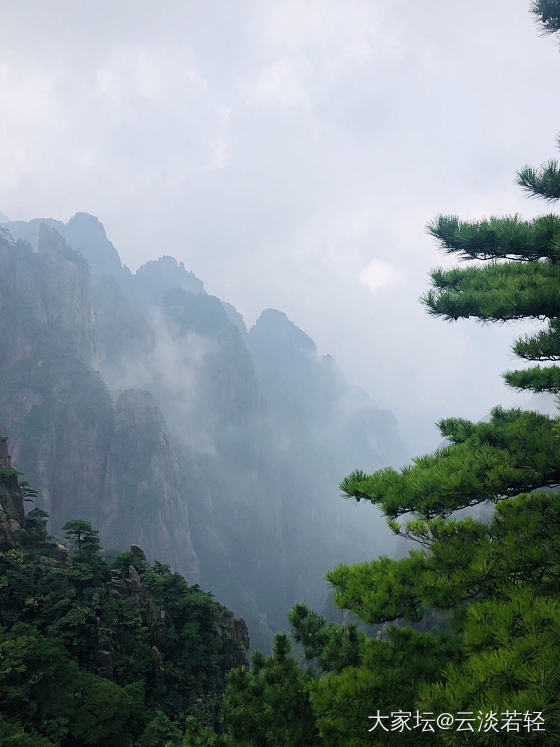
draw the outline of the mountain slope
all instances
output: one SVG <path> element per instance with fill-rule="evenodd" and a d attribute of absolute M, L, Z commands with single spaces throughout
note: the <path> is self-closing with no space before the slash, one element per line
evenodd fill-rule
<path fill-rule="evenodd" d="M 391 552 L 394 540 L 380 519 L 340 500 L 336 487 L 341 477 L 358 465 L 371 469 L 401 462 L 402 454 L 395 417 L 376 408 L 366 395 L 349 387 L 330 356 L 319 356 L 312 340 L 278 311 L 266 310 L 249 333 L 234 307 L 206 293 L 200 280 L 169 256 L 148 263 L 133 274 L 124 266 L 98 219 L 80 212 L 66 224 L 50 220 L 5 224 L 10 233 L 0 237 L 0 429 L 11 436 L 15 461 L 40 491 L 39 505 L 48 509 L 55 535 L 69 518 L 84 518 L 100 529 L 103 541 L 119 549 L 140 540 L 150 557 L 158 556 L 217 594 L 219 598 L 247 618 L 257 645 L 264 646 L 272 631 L 285 625 L 286 610 L 300 597 L 322 605 L 327 594 L 323 576 L 335 562 L 365 560 L 380 552 Z"/>

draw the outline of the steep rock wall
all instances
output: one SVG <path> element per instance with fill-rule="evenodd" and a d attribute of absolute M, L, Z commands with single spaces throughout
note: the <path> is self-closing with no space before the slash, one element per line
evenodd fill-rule
<path fill-rule="evenodd" d="M 18 531 L 22 528 L 24 517 L 24 502 L 23 491 L 19 484 L 17 473 L 12 466 L 7 444 L 7 438 L 0 436 L 0 551 L 5 551 L 16 547 L 19 543 Z"/>

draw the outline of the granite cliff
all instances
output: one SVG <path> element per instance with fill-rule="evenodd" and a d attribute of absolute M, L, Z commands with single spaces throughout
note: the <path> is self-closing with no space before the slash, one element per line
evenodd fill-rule
<path fill-rule="evenodd" d="M 119 549 L 138 541 L 149 555 L 170 563 L 192 581 L 198 581 L 248 620 L 255 643 L 265 647 L 272 631 L 284 626 L 286 610 L 300 597 L 320 606 L 325 600 L 324 574 L 335 562 L 364 560 L 394 547 L 382 521 L 339 499 L 336 485 L 357 464 L 371 469 L 403 460 L 396 422 L 391 413 L 377 409 L 366 395 L 349 387 L 331 357 L 319 355 L 312 340 L 280 312 L 267 309 L 249 332 L 235 308 L 205 291 L 202 282 L 170 256 L 149 262 L 133 274 L 123 265 L 99 220 L 80 212 L 66 224 L 52 220 L 5 224 L 0 239 L 0 430 L 10 436 L 15 463 L 39 492 L 38 505 L 50 513 L 50 529 L 56 534 L 68 519 L 83 518 L 99 529 L 104 544 Z"/>
<path fill-rule="evenodd" d="M 19 543 L 18 532 L 23 527 L 24 515 L 24 503 L 23 490 L 19 484 L 17 472 L 13 469 L 8 451 L 7 438 L 0 436 L 0 552 L 16 547 Z"/>

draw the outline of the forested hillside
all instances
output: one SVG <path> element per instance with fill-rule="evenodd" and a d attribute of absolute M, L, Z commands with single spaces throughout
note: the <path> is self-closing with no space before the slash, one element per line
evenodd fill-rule
<path fill-rule="evenodd" d="M 46 532 L 47 513 L 35 507 L 24 516 L 24 499 L 34 493 L 11 466 L 5 438 L 0 440 L 0 732 L 1 745 L 134 745 L 159 747 L 169 740 L 180 744 L 184 731 L 196 731 L 217 724 L 217 715 L 223 692 L 225 675 L 231 668 L 248 663 L 248 634 L 244 621 L 234 619 L 230 611 L 213 600 L 211 596 L 159 562 L 148 563 L 141 548 L 135 545 L 107 562 L 100 547 L 98 534 L 86 520 L 71 520 L 64 525 L 65 547 Z"/>

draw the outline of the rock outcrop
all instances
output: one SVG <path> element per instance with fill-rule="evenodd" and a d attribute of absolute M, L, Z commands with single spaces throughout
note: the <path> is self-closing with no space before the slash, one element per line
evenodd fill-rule
<path fill-rule="evenodd" d="M 151 655 L 152 677 L 156 680 L 165 678 L 165 660 L 163 652 L 168 642 L 165 623 L 166 619 L 166 611 L 158 606 L 154 595 L 142 580 L 140 573 L 146 566 L 145 552 L 137 545 L 133 544 L 129 549 L 135 565 L 131 563 L 124 574 L 117 569 L 111 569 L 111 578 L 105 583 L 109 593 L 116 600 L 132 600 L 149 633 L 152 642 Z M 232 668 L 249 664 L 249 634 L 245 620 L 234 618 L 230 610 L 219 604 L 220 616 L 218 624 L 222 639 L 235 641 L 236 646 L 229 647 L 223 662 L 224 672 Z M 97 673 L 110 679 L 112 678 L 114 652 L 110 636 L 102 621 L 98 621 L 98 644 L 94 663 Z"/>
<path fill-rule="evenodd" d="M 234 618 L 226 607 L 221 606 L 223 611 L 221 627 L 223 632 L 239 643 L 238 650 L 230 653 L 226 661 L 227 668 L 236 668 L 240 666 L 249 666 L 250 662 L 249 654 L 250 644 L 249 632 L 244 618 Z"/>
<path fill-rule="evenodd" d="M 12 467 L 11 458 L 8 452 L 7 437 L 0 437 L 0 551 L 5 551 L 17 547 L 20 543 L 18 532 L 22 528 L 24 517 L 24 500 L 23 491 L 18 480 L 18 474 Z"/>

